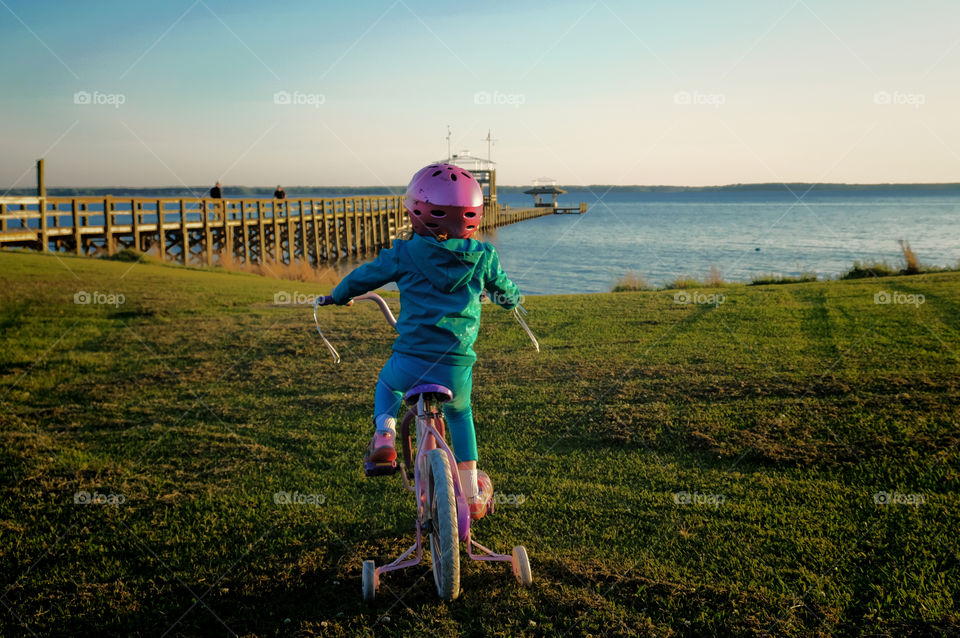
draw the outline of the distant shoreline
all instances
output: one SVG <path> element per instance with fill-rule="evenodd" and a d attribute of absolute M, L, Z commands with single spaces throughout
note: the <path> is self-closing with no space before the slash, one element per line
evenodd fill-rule
<path fill-rule="evenodd" d="M 647 185 L 559 185 L 567 191 L 581 191 L 635 193 L 733 192 L 794 192 L 819 191 L 874 192 L 897 191 L 932 192 L 960 190 L 960 183 L 887 183 L 865 184 L 829 183 L 751 183 L 705 186 Z M 177 187 L 114 187 L 47 187 L 47 195 L 59 197 L 82 196 L 132 196 L 147 194 L 158 196 L 193 197 L 191 191 L 203 196 L 209 192 L 209 186 Z M 321 193 L 337 196 L 347 196 L 382 193 L 396 195 L 402 194 L 406 187 L 402 185 L 390 186 L 292 186 L 284 188 L 288 197 Z M 226 198 L 244 198 L 272 194 L 276 186 L 236 186 L 226 185 L 224 189 Z M 498 185 L 498 193 L 517 193 L 529 189 L 530 185 Z M 33 196 L 36 192 L 35 188 L 15 188 L 8 191 L 8 196 Z"/>

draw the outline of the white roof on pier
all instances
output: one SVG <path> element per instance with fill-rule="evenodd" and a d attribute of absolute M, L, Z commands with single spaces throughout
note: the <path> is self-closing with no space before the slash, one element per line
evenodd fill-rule
<path fill-rule="evenodd" d="M 494 170 L 496 162 L 483 158 L 471 155 L 467 150 L 458 153 L 454 153 L 448 158 L 441 161 L 454 164 L 470 171 L 479 170 Z"/>

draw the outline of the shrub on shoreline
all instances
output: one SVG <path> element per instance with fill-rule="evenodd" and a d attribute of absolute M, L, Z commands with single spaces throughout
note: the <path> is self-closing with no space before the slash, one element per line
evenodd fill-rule
<path fill-rule="evenodd" d="M 653 290 L 645 280 L 642 275 L 629 269 L 625 274 L 617 278 L 617 280 L 611 292 L 625 292 L 632 291 Z"/>
<path fill-rule="evenodd" d="M 881 277 L 899 275 L 900 271 L 893 268 L 885 260 L 881 261 L 867 262 L 855 261 L 853 267 L 846 273 L 839 276 L 840 280 L 855 279 L 859 279 L 871 277 Z"/>
<path fill-rule="evenodd" d="M 730 284 L 724 280 L 717 266 L 711 265 L 710 270 L 704 281 L 688 276 L 678 276 L 667 285 L 664 289 L 683 289 L 706 288 L 717 288 L 729 286 Z"/>
<path fill-rule="evenodd" d="M 677 277 L 664 287 L 667 289 L 688 289 L 701 288 L 705 287 L 704 283 L 691 277 Z"/>
<path fill-rule="evenodd" d="M 886 261 L 875 261 L 870 263 L 855 261 L 852 269 L 844 274 L 840 275 L 839 279 L 858 279 L 870 277 L 880 277 L 902 275 L 914 275 L 930 273 L 955 271 L 960 270 L 960 259 L 954 267 L 945 267 L 923 266 L 907 240 L 897 240 L 905 262 L 904 268 L 897 270 L 889 265 Z"/>
<path fill-rule="evenodd" d="M 806 272 L 796 276 L 782 275 L 772 273 L 763 275 L 753 278 L 749 285 L 793 284 L 794 283 L 801 283 L 814 282 L 818 280 L 818 275 L 814 272 Z"/>

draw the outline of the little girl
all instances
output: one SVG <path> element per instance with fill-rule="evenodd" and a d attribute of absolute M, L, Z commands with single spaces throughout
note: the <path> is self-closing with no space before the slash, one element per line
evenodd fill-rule
<path fill-rule="evenodd" d="M 393 281 L 399 286 L 401 310 L 396 326 L 399 335 L 393 343 L 393 353 L 380 373 L 375 393 L 374 420 L 376 431 L 364 458 L 366 462 L 391 462 L 395 460 L 396 418 L 405 391 L 420 383 L 440 384 L 453 391 L 453 399 L 444 406 L 460 478 L 473 519 L 484 517 L 493 490 L 488 477 L 477 469 L 477 447 L 471 407 L 472 367 L 477 358 L 472 346 L 478 334 L 481 311 L 481 295 L 487 290 L 498 305 L 510 310 L 520 302 L 520 291 L 501 269 L 497 252 L 492 245 L 473 239 L 483 213 L 482 188 L 471 173 L 453 164 L 436 163 L 419 170 L 413 177 L 406 191 L 405 204 L 414 233 L 410 240 L 396 240 L 391 248 L 381 252 L 376 260 L 356 268 L 331 291 L 335 304 L 348 304 L 352 298 Z"/>

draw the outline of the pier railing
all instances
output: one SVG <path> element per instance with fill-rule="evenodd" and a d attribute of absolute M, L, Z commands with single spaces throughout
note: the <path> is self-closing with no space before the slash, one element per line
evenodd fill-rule
<path fill-rule="evenodd" d="M 308 263 L 315 266 L 337 260 L 375 254 L 388 246 L 409 226 L 402 195 L 352 197 L 275 199 L 209 199 L 121 197 L 106 196 L 86 197 L 0 198 L 0 247 L 26 247 L 42 251 L 65 252 L 80 255 L 112 255 L 125 247 L 148 253 L 162 261 L 173 261 L 188 265 L 213 265 L 227 258 L 236 263 Z M 485 207 L 481 231 L 553 213 L 552 209 L 511 209 L 497 205 Z"/>

